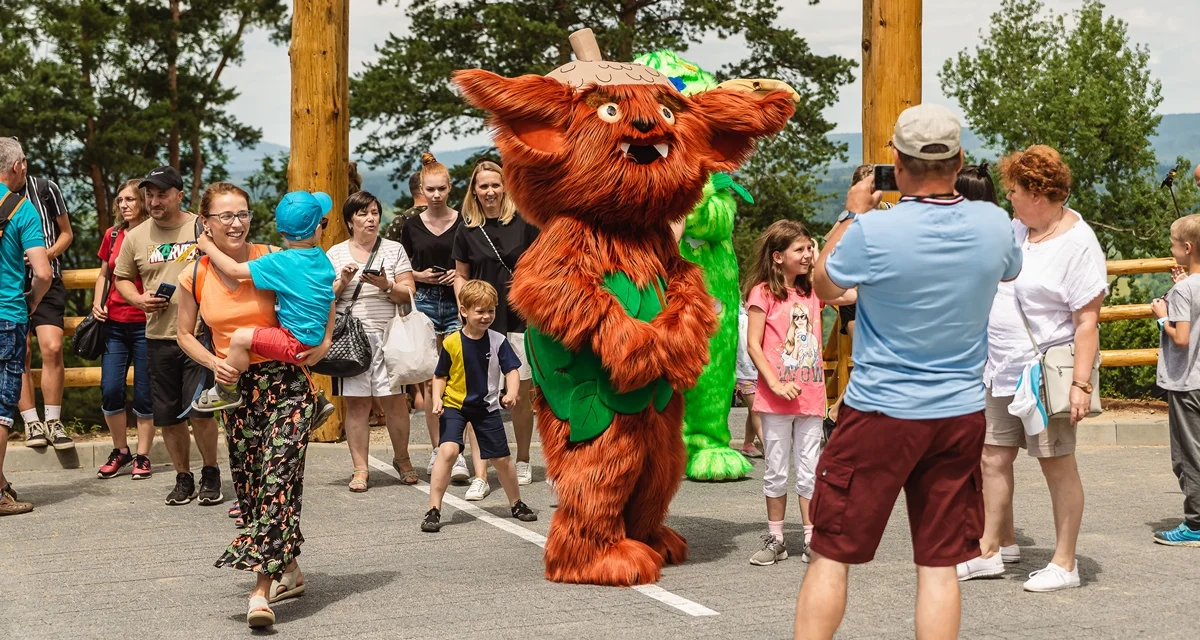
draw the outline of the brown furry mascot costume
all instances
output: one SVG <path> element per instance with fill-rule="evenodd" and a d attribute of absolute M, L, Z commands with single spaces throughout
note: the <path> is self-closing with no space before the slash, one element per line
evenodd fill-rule
<path fill-rule="evenodd" d="M 663 564 L 683 562 L 689 552 L 685 539 L 665 525 L 668 506 L 684 475 L 685 451 L 681 435 L 683 391 L 693 386 L 707 361 L 707 345 L 716 325 L 714 306 L 697 267 L 681 257 L 670 226 L 693 209 L 711 172 L 733 170 L 750 155 L 755 139 L 779 132 L 794 111 L 791 95 L 783 90 L 759 98 L 751 93 L 720 89 L 685 98 L 665 76 L 645 66 L 602 61 L 590 29 L 571 35 L 577 59 L 544 77 L 531 75 L 508 79 L 483 70 L 458 71 L 454 80 L 469 103 L 489 112 L 504 163 L 506 188 L 523 215 L 542 232 L 518 263 L 509 300 L 528 322 L 527 351 L 539 390 L 538 424 L 549 477 L 554 478 L 560 498 L 545 548 L 546 577 L 552 581 L 622 586 L 656 582 Z"/>

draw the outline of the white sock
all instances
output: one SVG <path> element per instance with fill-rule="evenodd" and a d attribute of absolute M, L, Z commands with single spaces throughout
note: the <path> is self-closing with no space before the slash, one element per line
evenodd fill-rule
<path fill-rule="evenodd" d="M 813 534 L 814 529 L 814 525 L 804 525 L 804 539 L 806 545 L 810 544 Z"/>
<path fill-rule="evenodd" d="M 39 422 L 40 420 L 36 408 L 22 411 L 21 410 L 20 414 L 24 423 L 28 424 L 32 422 Z"/>
<path fill-rule="evenodd" d="M 46 419 L 47 422 L 52 421 L 59 420 L 61 416 L 61 405 L 45 405 L 44 407 Z"/>

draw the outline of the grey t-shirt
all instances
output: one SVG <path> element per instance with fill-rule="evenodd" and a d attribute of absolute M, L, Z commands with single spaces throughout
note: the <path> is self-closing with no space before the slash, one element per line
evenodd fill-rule
<path fill-rule="evenodd" d="M 1158 386 L 1170 391 L 1187 391 L 1200 390 L 1200 274 L 1195 274 L 1176 284 L 1167 294 L 1166 299 L 1168 307 L 1167 318 L 1168 322 L 1190 322 L 1189 341 L 1187 347 L 1178 347 L 1163 331 L 1160 338 L 1161 352 L 1157 369 Z"/>

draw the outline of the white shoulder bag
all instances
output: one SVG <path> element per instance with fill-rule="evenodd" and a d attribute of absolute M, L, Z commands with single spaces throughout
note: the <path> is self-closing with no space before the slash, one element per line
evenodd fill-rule
<path fill-rule="evenodd" d="M 1070 416 L 1071 412 L 1070 392 L 1074 378 L 1075 354 L 1075 346 L 1073 342 L 1051 347 L 1043 351 L 1037 342 L 1027 317 L 1024 312 L 1019 299 L 1014 293 L 1014 299 L 1038 358 L 1042 366 L 1041 387 L 1039 391 L 1041 399 L 1049 417 Z M 1090 373 L 1089 380 L 1092 387 L 1090 409 L 1087 417 L 1095 417 L 1102 413 L 1099 392 L 1099 371 L 1100 357 L 1097 352 L 1095 363 Z"/>

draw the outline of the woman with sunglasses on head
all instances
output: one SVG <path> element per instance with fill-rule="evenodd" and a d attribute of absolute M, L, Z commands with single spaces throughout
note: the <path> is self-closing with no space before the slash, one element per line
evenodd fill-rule
<path fill-rule="evenodd" d="M 272 360 L 252 352 L 244 374 L 227 360 L 233 335 L 242 328 L 278 329 L 277 296 L 259 282 L 267 282 L 252 264 L 268 255 L 282 256 L 297 249 L 275 254 L 273 247 L 249 243 L 251 217 L 247 192 L 227 182 L 207 186 L 199 206 L 210 255 L 185 268 L 179 278 L 178 345 L 193 360 L 210 368 L 219 384 L 239 384 L 241 405 L 226 412 L 224 422 L 234 488 L 246 525 L 214 565 L 254 572 L 258 578 L 250 596 L 246 622 L 253 628 L 269 626 L 276 620 L 269 604 L 304 593 L 305 584 L 296 561 L 304 538 L 299 528 L 302 500 L 304 462 L 308 441 L 317 411 L 317 393 L 302 367 L 320 360 L 328 349 L 334 319 L 328 310 L 320 344 L 290 361 Z M 195 331 L 200 316 L 211 333 L 212 350 L 200 342 Z M 212 262 L 219 252 L 237 267 L 216 268 Z M 252 277 L 243 279 L 242 268 L 248 268 Z"/>
<path fill-rule="evenodd" d="M 515 205 L 505 192 L 501 165 L 488 160 L 481 160 L 474 167 L 462 208 L 464 223 L 458 230 L 454 241 L 455 285 L 456 293 L 469 279 L 483 280 L 494 286 L 500 295 L 492 329 L 506 336 L 522 363 L 519 369 L 520 384 L 516 404 L 511 410 L 517 445 L 516 467 L 519 485 L 531 484 L 530 447 L 534 425 L 531 401 L 532 372 L 526 358 L 524 345 L 525 321 L 508 303 L 508 291 L 520 257 L 538 237 L 538 229 L 525 221 L 517 211 Z M 467 498 L 482 499 L 489 491 L 486 461 L 476 459 L 474 466 L 475 476 Z"/>
<path fill-rule="evenodd" d="M 378 199 L 368 191 L 358 191 L 347 198 L 342 209 L 342 219 L 350 235 L 349 239 L 330 248 L 327 254 L 337 276 L 333 286 L 339 313 L 349 312 L 360 320 L 367 335 L 372 357 L 369 369 L 358 376 L 333 379 L 333 394 L 344 397 L 346 408 L 345 433 L 353 464 L 353 473 L 348 487 L 353 493 L 368 491 L 369 421 L 373 398 L 377 398 L 386 416 L 386 424 L 394 453 L 393 465 L 404 484 L 415 484 L 420 480 L 411 463 L 408 448 L 410 420 L 406 393 L 392 391 L 382 352 L 385 329 L 398 312 L 398 305 L 410 302 L 414 284 L 410 261 L 401 243 L 380 237 L 382 207 Z"/>
<path fill-rule="evenodd" d="M 139 179 L 124 182 L 118 191 L 112 209 L 118 216 L 114 225 L 105 231 L 98 254 L 101 264 L 96 284 L 92 312 L 94 318 L 103 323 L 105 346 L 101 362 L 101 376 L 102 410 L 115 446 L 106 462 L 98 469 L 97 477 L 104 479 L 115 477 L 127 466 L 133 465 L 131 475 L 134 480 L 152 477 L 152 467 L 148 457 L 155 434 L 152 411 L 145 331 L 146 314 L 125 300 L 111 283 L 111 275 L 127 232 L 148 219 Z M 136 454 L 130 452 L 127 439 L 126 378 L 130 365 L 134 368 L 133 412 L 136 418 L 138 439 Z M 139 294 L 144 290 L 139 277 L 135 282 Z"/>

